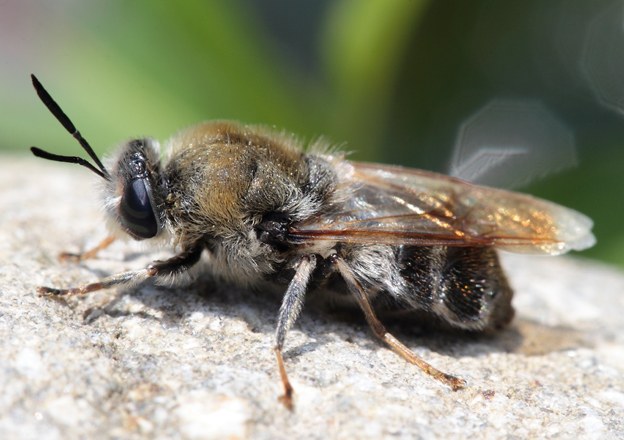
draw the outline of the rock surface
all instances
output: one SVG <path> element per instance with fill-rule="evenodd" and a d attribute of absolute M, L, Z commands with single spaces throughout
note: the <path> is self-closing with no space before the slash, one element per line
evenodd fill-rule
<path fill-rule="evenodd" d="M 58 262 L 59 251 L 77 252 L 94 246 L 106 236 L 91 183 L 98 178 L 83 168 L 3 155 L 0 164 L 0 439 L 135 438 L 211 439 L 230 438 L 601 438 L 624 438 L 624 275 L 612 268 L 580 259 L 503 256 L 516 296 L 517 318 L 511 328 L 492 337 L 418 332 L 403 323 L 388 325 L 392 333 L 425 360 L 468 381 L 468 387 L 455 393 L 420 372 L 379 343 L 361 319 L 347 320 L 319 310 L 306 310 L 288 336 L 285 350 L 286 366 L 296 392 L 296 409 L 289 413 L 276 399 L 282 391 L 271 347 L 279 302 L 262 294 L 256 294 L 203 277 L 191 286 L 170 288 L 147 283 L 137 287 L 97 292 L 86 297 L 57 301 L 35 295 L 37 285 L 66 286 L 83 283 L 126 270 L 140 268 L 168 252 L 143 253 L 136 244 L 116 242 L 96 259 L 77 264 Z"/>

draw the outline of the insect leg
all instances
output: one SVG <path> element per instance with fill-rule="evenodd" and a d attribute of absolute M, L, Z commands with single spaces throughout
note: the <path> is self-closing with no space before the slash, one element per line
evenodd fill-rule
<path fill-rule="evenodd" d="M 85 294 L 95 291 L 119 285 L 128 284 L 135 284 L 144 280 L 157 274 L 157 270 L 151 265 L 146 268 L 141 270 L 125 272 L 108 277 L 94 283 L 85 284 L 77 287 L 66 289 L 59 289 L 42 286 L 37 288 L 37 293 L 47 296 L 60 296 L 69 297 L 69 296 Z"/>
<path fill-rule="evenodd" d="M 447 374 L 438 370 L 418 357 L 408 348 L 389 333 L 375 315 L 367 295 L 360 284 L 354 276 L 351 270 L 342 258 L 336 255 L 331 258 L 338 268 L 341 274 L 348 286 L 350 291 L 354 294 L 359 304 L 365 315 L 366 319 L 376 336 L 390 346 L 390 348 L 410 363 L 417 366 L 426 373 L 441 382 L 449 386 L 455 391 L 465 386 L 464 380 Z"/>
<path fill-rule="evenodd" d="M 281 379 L 284 387 L 284 395 L 278 399 L 289 409 L 292 409 L 293 404 L 292 401 L 293 389 L 288 379 L 286 372 L 282 355 L 282 349 L 284 344 L 285 336 L 296 320 L 302 310 L 307 285 L 316 265 L 316 256 L 310 256 L 302 257 L 297 266 L 295 275 L 289 285 L 283 299 L 279 314 L 276 332 L 276 341 L 275 352 Z"/>
<path fill-rule="evenodd" d="M 115 241 L 116 237 L 112 236 L 109 236 L 100 243 L 94 248 L 86 252 L 80 254 L 66 253 L 61 253 L 58 258 L 62 261 L 71 261 L 76 262 L 92 258 L 101 250 L 107 247 Z"/>
<path fill-rule="evenodd" d="M 181 253 L 165 261 L 155 261 L 146 268 L 141 270 L 125 272 L 108 277 L 97 282 L 67 289 L 61 289 L 46 287 L 37 287 L 37 293 L 48 296 L 63 296 L 67 297 L 75 295 L 86 294 L 94 291 L 121 285 L 128 285 L 137 284 L 151 277 L 162 277 L 181 274 L 189 270 L 193 265 L 199 261 L 203 249 L 200 247 L 196 247 Z"/>

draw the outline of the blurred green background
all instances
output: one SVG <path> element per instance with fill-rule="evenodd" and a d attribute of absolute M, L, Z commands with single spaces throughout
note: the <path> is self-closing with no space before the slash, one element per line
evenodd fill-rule
<path fill-rule="evenodd" d="M 42 0 L 0 1 L 0 147 L 4 153 L 27 154 L 31 144 L 61 154 L 81 154 L 78 146 L 39 102 L 31 86 L 28 74 L 35 73 L 100 155 L 124 139 L 147 134 L 164 140 L 181 128 L 208 119 L 234 119 L 284 128 L 309 139 L 322 135 L 352 151 L 352 159 L 390 163 L 446 172 L 462 126 L 494 99 L 539 102 L 575 144 L 578 166 L 533 181 L 521 189 L 582 211 L 594 219 L 598 245 L 582 254 L 624 266 L 624 105 L 624 52 L 623 9 L 621 1 L 603 0 L 338 0 L 120 1 L 67 0 L 52 2 Z"/>

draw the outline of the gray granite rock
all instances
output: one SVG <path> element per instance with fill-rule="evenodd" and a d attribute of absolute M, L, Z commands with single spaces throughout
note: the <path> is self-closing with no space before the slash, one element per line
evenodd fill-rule
<path fill-rule="evenodd" d="M 418 331 L 404 322 L 389 325 L 389 330 L 420 356 L 442 370 L 466 378 L 469 387 L 456 393 L 427 377 L 379 343 L 363 321 L 308 308 L 287 337 L 285 363 L 296 391 L 296 409 L 289 413 L 276 399 L 282 390 L 271 346 L 279 302 L 264 293 L 253 293 L 203 277 L 190 287 L 166 288 L 149 283 L 136 287 L 95 293 L 61 302 L 34 294 L 37 285 L 67 286 L 93 281 L 110 274 L 147 265 L 152 259 L 166 257 L 167 250 L 146 254 L 136 244 L 116 242 L 96 259 L 77 264 L 58 262 L 59 251 L 79 251 L 93 246 L 106 236 L 91 187 L 97 177 L 78 167 L 2 156 L 0 166 L 0 439 L 133 438 L 389 438 L 624 438 L 624 274 L 611 268 L 583 259 L 503 256 L 515 292 L 516 320 L 510 329 L 491 337 Z"/>

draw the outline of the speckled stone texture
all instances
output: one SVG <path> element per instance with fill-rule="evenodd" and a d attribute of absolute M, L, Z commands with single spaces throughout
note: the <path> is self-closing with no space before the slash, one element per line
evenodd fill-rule
<path fill-rule="evenodd" d="M 98 212 L 92 184 L 98 177 L 79 167 L 3 156 L 0 160 L 0 439 L 144 438 L 206 439 L 237 438 L 283 439 L 302 438 L 584 438 L 609 439 L 624 438 L 624 274 L 591 261 L 570 258 L 502 257 L 516 292 L 517 317 L 510 329 L 491 337 L 420 331 L 404 322 L 389 323 L 389 330 L 420 356 L 442 370 L 467 379 L 468 387 L 456 393 L 426 376 L 379 343 L 356 311 L 354 319 L 308 307 L 288 336 L 285 352 L 286 365 L 296 392 L 296 408 L 291 414 L 277 400 L 281 387 L 272 348 L 279 301 L 262 292 L 253 293 L 203 277 L 191 286 L 170 288 L 147 283 L 138 287 L 104 291 L 63 302 L 35 295 L 36 285 L 66 286 L 84 283 L 125 270 L 141 268 L 154 259 L 167 257 L 167 250 L 145 254 L 137 244 L 116 242 L 98 258 L 78 264 L 57 261 L 59 251 L 77 252 L 94 246 L 107 235 Z"/>

